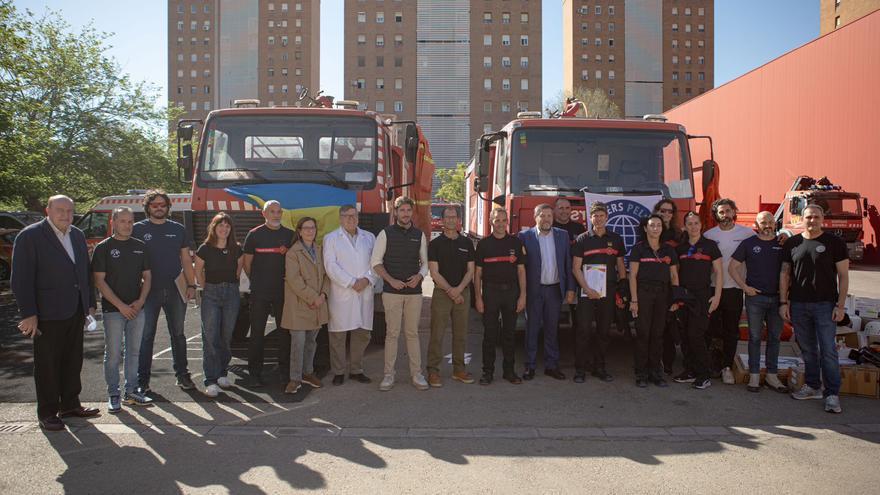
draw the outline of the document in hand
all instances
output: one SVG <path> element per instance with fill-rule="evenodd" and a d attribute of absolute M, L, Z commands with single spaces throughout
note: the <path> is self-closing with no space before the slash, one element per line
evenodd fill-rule
<path fill-rule="evenodd" d="M 602 298 L 607 297 L 607 283 L 606 279 L 607 275 L 607 267 L 603 264 L 582 264 L 583 275 L 587 285 L 591 289 L 599 293 Z M 585 291 L 581 290 L 581 297 L 588 297 Z"/>

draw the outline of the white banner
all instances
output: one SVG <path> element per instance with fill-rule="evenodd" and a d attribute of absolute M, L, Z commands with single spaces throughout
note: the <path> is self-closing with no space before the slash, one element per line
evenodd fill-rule
<path fill-rule="evenodd" d="M 625 196 L 609 195 L 585 192 L 586 216 L 587 228 L 590 228 L 589 212 L 592 203 L 597 202 L 605 203 L 608 209 L 608 220 L 606 225 L 607 229 L 622 236 L 626 248 L 627 260 L 632 246 L 642 237 L 639 224 L 642 219 L 650 215 L 655 204 L 662 199 L 662 195 L 638 196 Z"/>

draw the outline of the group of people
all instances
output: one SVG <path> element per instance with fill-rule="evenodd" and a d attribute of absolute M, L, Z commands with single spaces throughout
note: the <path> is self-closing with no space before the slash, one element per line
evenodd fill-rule
<path fill-rule="evenodd" d="M 673 380 L 706 389 L 714 372 L 709 351 L 709 327 L 715 328 L 724 341 L 719 373 L 725 383 L 733 383 L 733 366 L 744 300 L 749 323 L 749 391 L 761 389 L 761 340 L 766 325 L 766 386 L 783 392 L 784 388 L 776 373 L 783 319 L 792 321 L 806 367 L 805 386 L 791 395 L 797 399 L 825 399 L 825 410 L 840 413 L 840 379 L 834 337 L 848 287 L 847 249 L 842 240 L 822 230 L 823 209 L 812 204 L 804 209 L 805 232 L 780 241 L 772 214 L 763 211 L 756 219 L 757 231 L 736 225 L 736 204 L 723 198 L 711 207 L 718 226 L 703 232 L 700 217 L 691 211 L 684 215 L 684 231 L 678 230 L 676 203 L 662 199 L 642 225 L 643 239 L 627 254 L 622 237 L 605 228 L 609 211 L 602 202 L 589 205 L 589 229 L 571 218 L 571 204 L 566 198 L 534 208 L 535 227 L 510 235 L 506 210 L 497 207 L 490 212 L 491 234 L 475 244 L 459 232 L 459 211 L 453 206 L 443 209 L 443 232 L 431 242 L 413 223 L 414 201 L 404 196 L 394 200 L 394 222 L 375 235 L 358 227 L 358 211 L 352 204 L 339 207 L 339 227 L 318 242 L 319 221 L 311 217 L 299 218 L 294 231 L 282 225 L 283 207 L 274 199 L 263 204 L 264 223 L 248 232 L 241 246 L 236 241 L 234 220 L 223 211 L 212 218 L 205 239 L 192 256 L 184 226 L 169 219 L 171 201 L 166 193 L 153 189 L 144 195 L 145 220 L 135 223 L 133 210 L 122 206 L 112 211 L 113 235 L 98 244 L 90 261 L 83 233 L 71 225 L 74 201 L 63 195 L 48 199 L 47 218 L 21 231 L 14 245 L 12 287 L 21 312 L 20 331 L 34 340 L 34 368 L 40 425 L 47 430 L 63 430 L 63 416 L 96 416 L 100 411 L 80 405 L 83 327 L 98 307 L 93 286 L 100 293 L 105 339 L 104 369 L 110 413 L 152 403 L 150 384 L 154 340 L 160 311 L 165 313 L 177 386 L 195 390 L 188 366 L 184 321 L 187 303 L 200 291 L 205 395 L 216 397 L 229 386 L 230 346 L 240 307 L 239 280 L 243 270 L 250 281 L 247 387 L 264 386 L 264 336 L 268 317 L 273 314 L 280 331 L 278 365 L 285 393 L 323 386 L 313 369 L 318 330 L 327 325 L 333 385 L 342 385 L 346 379 L 371 384 L 362 360 L 373 329 L 374 292 L 382 292 L 386 330 L 382 392 L 394 387 L 399 335 L 404 333 L 411 383 L 420 390 L 444 386 L 440 371 L 444 335 L 451 322 L 453 381 L 475 383 L 464 359 L 471 300 L 483 318 L 481 385 L 494 382 L 498 340 L 502 347 L 502 378 L 515 385 L 535 378 L 539 337 L 543 333 L 544 375 L 565 381 L 559 362 L 558 324 L 564 303 L 570 305 L 575 325 L 575 382 L 584 383 L 587 373 L 605 382 L 614 380 L 604 363 L 611 325 L 627 310 L 635 320 L 635 385 L 665 387 L 680 343 L 685 367 Z M 426 378 L 423 373 L 418 332 L 423 298 L 421 283 L 430 272 L 433 282 Z M 514 368 L 516 315 L 526 311 L 525 361 L 521 377 Z M 590 270 L 603 272 L 598 287 Z M 122 363 L 124 383 L 120 388 L 119 368 Z"/>

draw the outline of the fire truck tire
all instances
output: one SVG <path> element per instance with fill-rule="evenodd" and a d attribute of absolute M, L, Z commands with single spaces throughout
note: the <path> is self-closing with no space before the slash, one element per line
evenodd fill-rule
<path fill-rule="evenodd" d="M 371 337 L 370 344 L 384 345 L 386 334 L 385 312 L 374 312 L 373 328 L 371 332 Z"/>

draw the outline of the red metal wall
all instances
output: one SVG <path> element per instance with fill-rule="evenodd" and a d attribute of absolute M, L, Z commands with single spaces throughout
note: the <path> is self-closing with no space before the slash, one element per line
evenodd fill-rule
<path fill-rule="evenodd" d="M 708 134 L 714 138 L 715 157 L 721 171 L 720 190 L 722 195 L 734 198 L 741 210 L 756 211 L 760 201 L 767 203 L 779 202 L 797 175 L 827 176 L 846 190 L 859 192 L 869 200 L 869 216 L 865 231 L 866 261 L 879 263 L 878 242 L 880 235 L 880 111 L 880 10 L 788 53 L 730 82 L 665 113 L 670 120 L 684 125 L 690 134 Z M 708 157 L 708 146 L 705 140 L 691 141 L 695 164 Z"/>

